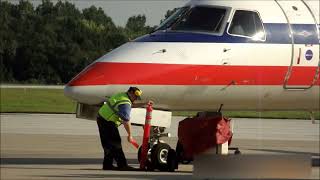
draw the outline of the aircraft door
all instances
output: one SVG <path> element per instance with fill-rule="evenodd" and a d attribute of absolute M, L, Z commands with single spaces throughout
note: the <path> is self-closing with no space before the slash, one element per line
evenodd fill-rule
<path fill-rule="evenodd" d="M 316 19 L 313 13 L 308 5 L 303 1 L 298 1 L 276 0 L 276 1 L 286 17 L 290 34 L 292 50 L 291 55 L 290 64 L 288 70 L 284 79 L 284 83 L 283 87 L 286 89 L 306 89 L 311 88 L 318 79 L 319 67 L 319 33 L 318 24 Z"/>

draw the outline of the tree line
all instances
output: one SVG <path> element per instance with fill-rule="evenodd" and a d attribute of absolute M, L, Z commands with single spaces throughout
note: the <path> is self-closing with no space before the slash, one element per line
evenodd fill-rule
<path fill-rule="evenodd" d="M 117 27 L 109 16 L 100 8 L 94 6 L 81 10 L 75 7 L 75 5 L 67 1 L 59 1 L 55 4 L 49 0 L 43 0 L 39 6 L 35 7 L 28 0 L 20 0 L 19 4 L 13 4 L 7 1 L 0 1 L 0 63 L 1 83 L 23 83 L 46 84 L 65 84 L 86 66 L 99 57 L 124 43 L 134 39 L 139 36 L 151 32 L 155 27 L 146 26 L 146 19 L 145 15 L 138 15 L 128 18 L 125 27 Z M 165 16 L 166 19 L 173 11 L 168 10 Z"/>

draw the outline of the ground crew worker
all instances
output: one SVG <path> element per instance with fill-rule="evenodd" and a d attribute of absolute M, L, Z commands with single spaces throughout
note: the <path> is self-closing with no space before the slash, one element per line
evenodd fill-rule
<path fill-rule="evenodd" d="M 134 170 L 134 168 L 128 165 L 123 150 L 122 151 L 121 139 L 118 128 L 122 123 L 128 135 L 127 139 L 130 143 L 132 140 L 131 129 L 130 116 L 131 108 L 136 99 L 141 99 L 142 91 L 136 87 L 130 87 L 127 92 L 119 93 L 114 95 L 110 97 L 107 101 L 99 110 L 97 120 L 101 142 L 104 152 L 103 170 Z M 134 107 L 145 105 L 145 103 L 136 103 Z M 117 163 L 118 168 L 113 166 L 113 161 L 114 159 Z"/>

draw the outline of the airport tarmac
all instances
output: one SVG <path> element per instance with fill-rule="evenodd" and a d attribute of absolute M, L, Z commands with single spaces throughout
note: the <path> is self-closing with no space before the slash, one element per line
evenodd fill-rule
<path fill-rule="evenodd" d="M 178 171 L 173 173 L 165 172 L 135 172 L 101 171 L 101 165 L 103 153 L 100 144 L 96 122 L 87 120 L 78 119 L 72 114 L 1 114 L 1 179 L 169 179 L 193 179 L 193 165 L 180 165 Z M 288 120 L 266 119 L 244 119 L 234 118 L 234 136 L 232 142 L 232 147 L 239 147 L 243 154 L 304 154 L 312 156 L 312 171 L 311 176 L 304 179 L 320 179 L 319 168 L 320 163 L 319 160 L 320 153 L 319 146 L 319 120 L 314 124 L 309 120 Z M 139 166 L 137 159 L 137 150 L 131 145 L 126 142 L 124 137 L 123 142 L 123 147 L 128 160 L 129 164 L 135 167 Z M 173 117 L 171 126 L 167 131 L 171 133 L 173 137 L 167 138 L 163 138 L 170 146 L 174 148 L 177 141 L 177 131 L 178 123 L 184 117 Z M 133 136 L 140 144 L 143 131 L 141 127 L 134 127 Z M 123 127 L 119 133 L 124 136 L 126 135 Z"/>

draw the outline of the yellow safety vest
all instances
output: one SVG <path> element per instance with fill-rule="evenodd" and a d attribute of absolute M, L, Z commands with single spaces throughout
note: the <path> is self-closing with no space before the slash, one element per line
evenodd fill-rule
<path fill-rule="evenodd" d="M 114 122 L 118 128 L 122 123 L 122 119 L 118 116 L 119 111 L 118 106 L 122 104 L 129 104 L 130 106 L 132 105 L 131 101 L 126 93 L 119 93 L 110 97 L 107 101 L 99 110 L 99 115 L 105 119 L 105 120 Z"/>

